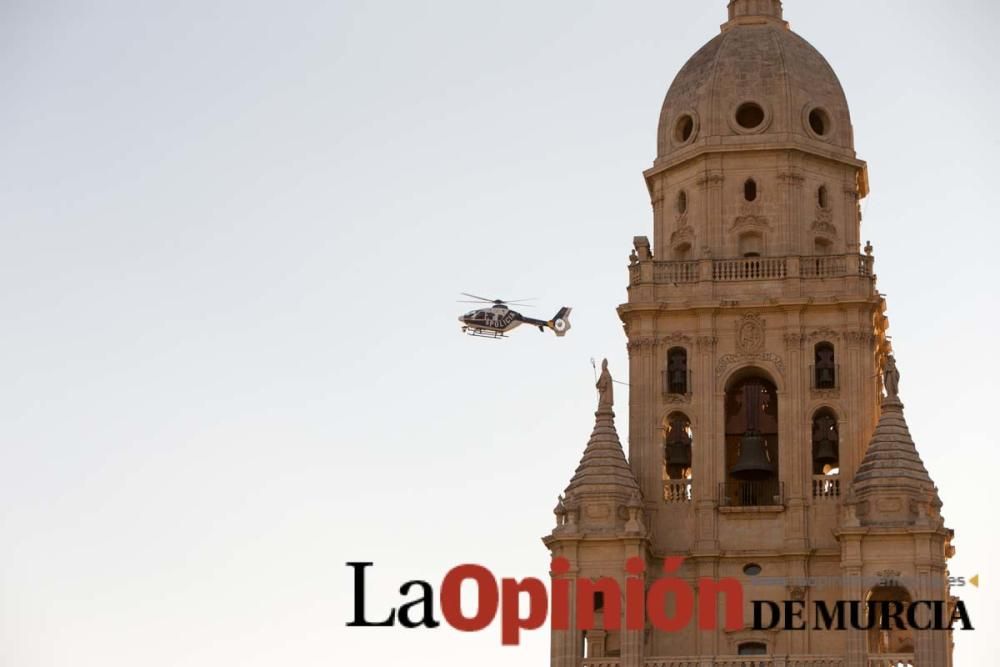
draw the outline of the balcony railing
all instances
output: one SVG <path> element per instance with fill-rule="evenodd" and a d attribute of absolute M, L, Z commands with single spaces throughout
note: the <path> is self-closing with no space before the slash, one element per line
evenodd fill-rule
<path fill-rule="evenodd" d="M 785 258 L 743 258 L 741 259 L 717 260 L 713 262 L 713 280 L 723 282 L 780 279 L 787 276 L 787 263 Z"/>
<path fill-rule="evenodd" d="M 868 659 L 868 667 L 914 667 L 915 665 L 913 654 L 887 654 L 878 656 L 870 656 Z"/>
<path fill-rule="evenodd" d="M 783 505 L 783 483 L 777 480 L 747 481 L 730 480 L 720 484 L 720 507 L 771 507 Z"/>
<path fill-rule="evenodd" d="M 673 657 L 649 658 L 644 661 L 644 667 L 700 667 L 710 665 L 714 667 L 843 667 L 845 660 L 840 657 L 812 656 L 789 656 L 785 657 L 765 656 L 695 657 Z M 868 667 L 915 667 L 914 656 L 909 653 L 868 657 L 867 662 Z M 582 660 L 581 667 L 621 667 L 621 658 L 590 658 Z"/>
<path fill-rule="evenodd" d="M 670 504 L 691 502 L 692 498 L 692 484 L 690 479 L 681 479 L 677 480 L 664 480 L 664 498 L 665 502 Z"/>
<path fill-rule="evenodd" d="M 813 488 L 813 497 L 820 500 L 840 498 L 841 492 L 840 479 L 839 475 L 814 475 L 812 484 Z"/>
<path fill-rule="evenodd" d="M 864 255 L 846 255 L 795 257 L 758 257 L 688 261 L 653 261 L 651 278 L 654 284 L 671 284 L 676 285 L 697 283 L 702 280 L 712 280 L 718 282 L 733 282 L 775 280 L 787 278 L 822 279 L 858 276 L 872 278 L 874 257 Z M 630 284 L 637 285 L 643 281 L 644 268 L 647 262 L 634 264 L 630 268 Z"/>
<path fill-rule="evenodd" d="M 699 263 L 696 261 L 676 261 L 672 262 L 656 262 L 654 265 L 654 282 L 662 284 L 669 283 L 691 283 L 699 281 Z"/>
<path fill-rule="evenodd" d="M 703 657 L 652 658 L 645 660 L 644 667 L 700 667 L 704 665 L 711 665 L 715 667 L 843 667 L 845 659 L 838 657 L 806 656 L 775 657 L 771 656 L 735 656 L 733 657 Z"/>

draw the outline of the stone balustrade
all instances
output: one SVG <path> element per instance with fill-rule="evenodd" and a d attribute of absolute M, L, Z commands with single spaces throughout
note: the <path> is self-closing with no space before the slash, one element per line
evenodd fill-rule
<path fill-rule="evenodd" d="M 771 656 L 732 656 L 728 657 L 678 657 L 645 659 L 644 667 L 792 667 L 843 667 L 845 660 L 839 657 L 801 656 L 775 657 Z"/>
<path fill-rule="evenodd" d="M 728 657 L 671 657 L 649 658 L 644 661 L 644 667 L 843 667 L 846 659 L 839 657 L 811 656 L 788 656 L 784 657 L 766 656 L 730 656 Z M 868 657 L 867 661 L 868 667 L 915 667 L 913 654 L 894 654 Z M 591 658 L 582 660 L 581 667 L 621 667 L 621 658 Z"/>
<path fill-rule="evenodd" d="M 787 278 L 804 279 L 822 279 L 852 277 L 873 278 L 874 258 L 868 255 L 849 255 L 818 256 L 760 257 L 674 261 L 646 261 L 633 264 L 630 268 L 630 281 L 632 285 L 651 283 L 661 285 L 680 285 L 711 281 L 724 283 L 754 281 L 782 280 Z"/>
<path fill-rule="evenodd" d="M 841 484 L 839 475 L 814 475 L 812 480 L 813 494 L 813 498 L 819 500 L 833 500 L 840 497 L 841 493 Z"/>
<path fill-rule="evenodd" d="M 913 654 L 886 654 L 878 656 L 870 656 L 868 659 L 868 667 L 915 667 L 915 663 Z"/>
<path fill-rule="evenodd" d="M 664 480 L 664 501 L 669 504 L 676 503 L 684 503 L 691 502 L 692 498 L 692 481 L 689 479 Z"/>

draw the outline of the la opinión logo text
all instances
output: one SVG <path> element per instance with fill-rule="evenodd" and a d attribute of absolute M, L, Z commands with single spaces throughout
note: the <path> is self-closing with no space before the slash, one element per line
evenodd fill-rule
<path fill-rule="evenodd" d="M 645 584 L 646 561 L 637 557 L 626 560 L 624 592 L 616 579 L 568 578 L 572 566 L 566 558 L 553 558 L 551 589 L 537 578 L 497 580 L 490 570 L 480 565 L 466 564 L 451 569 L 442 580 L 437 597 L 430 583 L 422 580 L 406 581 L 398 590 L 406 601 L 373 622 L 366 614 L 366 570 L 375 564 L 371 562 L 347 562 L 354 575 L 354 615 L 347 627 L 393 627 L 435 629 L 442 625 L 435 615 L 435 599 L 444 622 L 461 632 L 478 632 L 489 628 L 499 616 L 502 645 L 518 646 L 522 632 L 541 629 L 550 618 L 553 631 L 565 631 L 571 628 L 571 606 L 575 611 L 575 627 L 579 630 L 601 629 L 615 631 L 622 629 L 642 631 L 649 625 L 663 632 L 678 632 L 688 627 L 696 616 L 699 630 L 717 630 L 720 599 L 724 606 L 724 629 L 732 631 L 744 629 L 744 589 L 740 580 L 702 578 L 697 581 L 697 596 L 689 583 L 673 575 L 681 569 L 684 557 L 669 557 L 664 560 L 664 576 Z M 953 608 L 941 601 L 814 601 L 814 630 L 880 629 L 949 630 L 958 622 L 963 630 L 974 630 L 963 600 L 958 600 Z M 753 600 L 753 630 L 807 630 L 805 600 L 787 600 L 780 604 L 770 600 Z M 463 610 L 462 586 L 468 582 L 476 585 L 475 613 L 467 616 Z M 603 623 L 597 624 L 597 595 L 601 595 Z M 668 599 L 674 612 L 668 613 Z"/>

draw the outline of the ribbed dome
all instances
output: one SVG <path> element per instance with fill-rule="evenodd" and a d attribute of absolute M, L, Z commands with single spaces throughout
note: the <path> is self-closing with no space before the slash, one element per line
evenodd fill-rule
<path fill-rule="evenodd" d="M 723 26 L 723 32 L 698 51 L 683 67 L 668 91 L 661 113 L 658 136 L 658 159 L 673 158 L 730 145 L 798 143 L 828 155 L 832 152 L 854 157 L 852 128 L 847 100 L 838 78 L 825 58 L 805 40 L 789 30 L 781 15 L 781 2 L 741 0 L 730 4 L 730 21 Z"/>

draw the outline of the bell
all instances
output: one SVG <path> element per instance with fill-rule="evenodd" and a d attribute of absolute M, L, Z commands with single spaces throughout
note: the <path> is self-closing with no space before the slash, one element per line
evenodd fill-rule
<path fill-rule="evenodd" d="M 757 431 L 747 431 L 741 439 L 739 460 L 731 471 L 732 476 L 738 480 L 745 481 L 760 481 L 770 479 L 775 475 L 775 466 L 768 458 L 763 437 Z"/>
<path fill-rule="evenodd" d="M 691 439 L 683 428 L 683 423 L 674 423 L 672 427 L 666 443 L 666 453 L 668 473 L 671 479 L 680 479 L 683 475 L 685 470 L 691 467 L 692 461 Z"/>
<path fill-rule="evenodd" d="M 814 458 L 815 462 L 821 465 L 831 464 L 832 465 L 837 463 L 839 459 L 836 449 L 835 443 L 828 438 L 816 443 Z"/>

